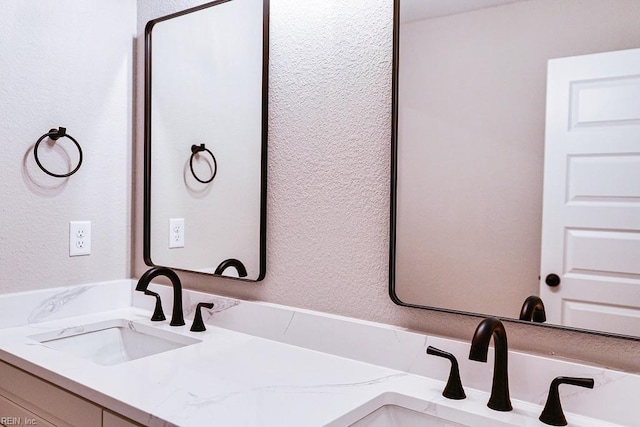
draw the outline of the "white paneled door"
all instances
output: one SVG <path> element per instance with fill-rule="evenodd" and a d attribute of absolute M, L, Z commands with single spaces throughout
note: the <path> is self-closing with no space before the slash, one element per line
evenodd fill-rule
<path fill-rule="evenodd" d="M 548 67 L 543 217 L 540 293 L 546 309 L 548 323 L 640 336 L 640 48 L 621 51 L 550 60 Z"/>

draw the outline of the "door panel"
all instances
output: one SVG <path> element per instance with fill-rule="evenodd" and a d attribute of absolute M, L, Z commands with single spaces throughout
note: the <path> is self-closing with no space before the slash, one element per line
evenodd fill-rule
<path fill-rule="evenodd" d="M 563 302 L 563 316 L 567 321 L 567 323 L 578 324 L 584 328 L 600 330 L 604 332 L 609 332 L 621 334 L 632 335 L 637 332 L 637 326 L 640 321 L 640 309 L 598 303 L 594 304 L 589 302 L 575 301 L 565 299 Z"/>
<path fill-rule="evenodd" d="M 581 202 L 629 202 L 640 203 L 640 154 L 617 154 L 615 155 L 584 155 L 568 157 L 568 198 L 568 202 L 576 201 Z M 597 176 L 597 180 L 592 179 Z"/>
<path fill-rule="evenodd" d="M 540 294 L 546 306 L 548 322 L 589 329 L 603 329 L 602 324 L 613 323 L 608 331 L 640 336 L 640 49 L 549 60 L 548 73 L 542 244 Z M 544 278 L 552 272 L 562 277 L 560 285 L 552 288 L 545 284 Z"/>

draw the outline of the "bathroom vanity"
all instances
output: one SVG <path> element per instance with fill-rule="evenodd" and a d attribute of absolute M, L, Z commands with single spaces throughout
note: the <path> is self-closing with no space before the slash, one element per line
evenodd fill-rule
<path fill-rule="evenodd" d="M 0 296 L 0 309 L 5 327 L 0 332 L 0 390 L 3 415 L 38 420 L 38 425 L 174 425 L 355 426 L 398 425 L 527 426 L 543 425 L 538 419 L 552 379 L 559 375 L 595 378 L 595 390 L 561 389 L 561 400 L 570 426 L 632 426 L 639 419 L 631 391 L 640 388 L 640 376 L 510 351 L 510 372 L 513 412 L 497 412 L 486 407 L 491 380 L 491 364 L 468 361 L 469 343 L 425 335 L 390 326 L 265 303 L 243 301 L 191 291 L 183 291 L 186 326 L 170 327 L 169 321 L 151 322 L 154 299 L 134 291 L 135 281 L 126 280 Z M 109 358 L 108 337 L 101 336 L 98 343 L 75 339 L 116 327 L 143 335 L 141 356 L 132 360 Z M 448 400 L 441 395 L 449 369 L 448 362 L 424 354 L 429 344 L 456 355 L 467 396 L 465 400 Z M 195 308 L 198 302 L 213 302 L 214 309 L 202 311 L 207 330 L 203 332 L 189 332 Z M 151 284 L 160 295 L 166 311 L 171 304 L 172 289 Z M 148 339 L 176 344 L 166 348 L 144 343 Z"/>
<path fill-rule="evenodd" d="M 0 425 L 36 425 L 41 426 L 76 425 L 114 427 L 136 426 L 137 424 L 119 416 L 98 405 L 4 362 L 0 362 L 0 375 L 2 379 L 2 387 L 0 391 L 0 411 L 3 415 L 0 419 Z"/>

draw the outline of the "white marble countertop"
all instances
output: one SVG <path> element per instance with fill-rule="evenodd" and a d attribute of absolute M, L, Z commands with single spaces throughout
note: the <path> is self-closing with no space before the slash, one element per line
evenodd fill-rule
<path fill-rule="evenodd" d="M 341 318 L 258 303 L 246 303 L 205 294 L 185 291 L 185 326 L 171 327 L 168 322 L 150 322 L 152 298 L 126 294 L 132 283 L 125 280 L 114 293 L 104 284 L 87 287 L 81 292 L 68 289 L 18 295 L 22 300 L 5 296 L 0 297 L 0 312 L 13 317 L 13 325 L 0 331 L 0 359 L 142 424 L 155 426 L 166 425 L 193 426 L 213 425 L 240 426 L 346 426 L 372 411 L 381 401 L 403 397 L 405 406 L 430 414 L 466 411 L 479 415 L 482 423 L 491 426 L 507 423 L 519 426 L 539 426 L 540 403 L 513 399 L 514 412 L 495 412 L 486 407 L 488 393 L 465 385 L 467 400 L 454 401 L 441 397 L 444 381 L 428 377 L 411 367 L 433 361 L 443 378 L 448 374 L 448 366 L 425 356 L 418 363 L 414 354 L 407 369 L 398 369 L 399 358 L 378 363 L 377 356 L 347 357 L 340 353 L 377 351 L 370 342 L 378 334 L 392 337 L 401 347 L 418 340 L 421 354 L 429 342 L 451 352 L 448 340 L 439 340 L 394 328 Z M 116 365 L 102 366 L 48 347 L 28 337 L 43 332 L 93 323 L 114 318 L 120 318 L 200 339 L 200 343 Z M 194 304 L 209 299 L 218 305 L 206 318 L 207 332 L 189 332 Z M 584 417 L 566 412 L 571 425 L 590 426 L 622 425 Z M 333 341 L 336 351 L 317 351 L 320 346 L 331 346 Z M 638 378 L 619 374 L 636 386 Z M 171 315 L 170 303 L 164 302 L 166 314 Z M 161 295 L 169 297 L 171 291 L 163 288 Z M 486 381 L 486 374 L 480 373 L 476 379 Z M 546 390 L 536 392 L 546 398 Z M 304 339 L 315 344 L 305 346 Z M 608 376 L 606 382 L 617 382 Z"/>

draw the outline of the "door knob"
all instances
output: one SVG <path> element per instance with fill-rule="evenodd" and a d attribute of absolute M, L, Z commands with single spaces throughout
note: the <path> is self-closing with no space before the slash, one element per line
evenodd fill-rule
<path fill-rule="evenodd" d="M 550 274 L 546 276 L 545 281 L 546 284 L 551 287 L 555 287 L 559 285 L 561 281 L 560 277 L 558 275 L 554 274 Z"/>

